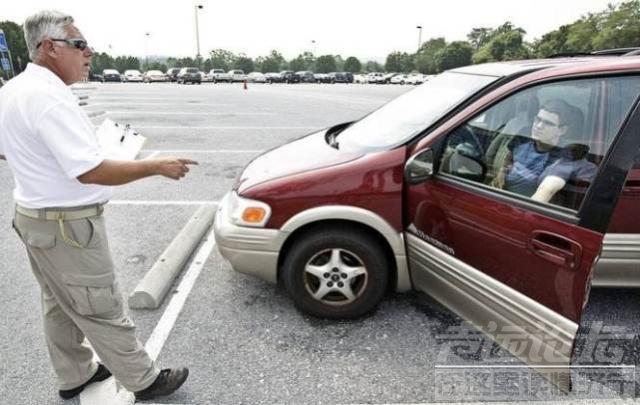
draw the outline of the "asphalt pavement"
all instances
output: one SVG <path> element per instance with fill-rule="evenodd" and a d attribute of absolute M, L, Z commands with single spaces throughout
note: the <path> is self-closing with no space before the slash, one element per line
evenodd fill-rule
<path fill-rule="evenodd" d="M 215 248 L 194 275 L 195 281 L 157 356 L 160 367 L 184 365 L 192 370 L 189 379 L 177 393 L 157 403 L 174 404 L 400 404 L 455 402 L 524 401 L 600 404 L 625 403 L 637 393 L 638 377 L 634 366 L 640 363 L 639 319 L 640 297 L 636 290 L 594 290 L 584 317 L 577 345 L 576 387 L 571 395 L 558 392 L 480 336 L 469 332 L 469 337 L 461 342 L 451 337 L 464 327 L 463 321 L 425 295 L 414 293 L 388 295 L 374 314 L 360 320 L 339 322 L 314 319 L 298 312 L 283 289 L 232 271 Z M 113 257 L 125 295 L 129 294 L 201 204 L 214 208 L 248 160 L 286 141 L 335 124 L 359 118 L 410 89 L 406 86 L 344 85 L 250 85 L 245 91 L 241 84 L 106 84 L 91 90 L 87 110 L 107 112 L 104 117 L 129 124 L 149 138 L 140 156 L 180 156 L 201 162 L 180 182 L 155 177 L 117 188 L 105 212 Z M 81 404 L 80 398 L 65 402 L 58 398 L 54 372 L 49 363 L 42 334 L 39 290 L 29 268 L 25 254 L 11 228 L 13 178 L 5 163 L 0 163 L 0 304 L 4 310 L 0 343 L 0 402 L 8 404 Z M 155 310 L 130 310 L 142 342 L 147 342 L 163 319 L 172 298 L 183 290 L 180 278 L 162 306 Z"/>

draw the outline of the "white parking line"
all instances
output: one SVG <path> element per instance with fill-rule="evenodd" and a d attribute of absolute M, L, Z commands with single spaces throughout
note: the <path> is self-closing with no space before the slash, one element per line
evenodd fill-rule
<path fill-rule="evenodd" d="M 177 288 L 176 292 L 171 299 L 158 323 L 154 329 L 145 346 L 147 351 L 152 359 L 156 360 L 174 325 L 195 283 L 215 245 L 212 228 L 196 254 Z M 127 391 L 123 388 L 118 389 L 114 378 L 110 378 L 101 383 L 93 384 L 86 388 L 80 395 L 80 405 L 129 405 L 134 403 L 135 399 L 132 393 Z"/>
<path fill-rule="evenodd" d="M 277 114 L 270 112 L 227 112 L 223 113 L 219 112 L 184 112 L 180 111 L 178 112 L 174 111 L 170 112 L 164 111 L 140 111 L 115 110 L 111 111 L 106 111 L 107 114 L 139 115 L 146 115 L 144 116 L 153 115 L 195 115 L 218 116 L 232 115 L 255 116 L 272 116 Z"/>
<path fill-rule="evenodd" d="M 196 106 L 216 107 L 235 108 L 235 105 L 227 104 L 202 103 L 198 102 L 190 102 L 177 104 L 172 99 L 170 103 L 166 103 L 166 100 L 160 100 L 162 101 L 157 103 L 143 102 L 129 102 L 128 100 L 124 100 L 113 99 L 113 101 L 97 102 L 88 102 L 92 106 L 104 106 L 113 105 L 124 106 L 122 105 L 131 106 L 161 106 L 165 105 L 170 106 L 174 108 L 178 105 L 181 107 L 191 106 L 198 107 Z"/>
<path fill-rule="evenodd" d="M 158 206 L 191 205 L 214 205 L 218 204 L 218 201 L 208 200 L 202 200 L 198 201 L 190 200 L 112 200 L 107 203 L 110 205 L 147 205 Z"/>
<path fill-rule="evenodd" d="M 163 150 L 154 150 L 148 149 L 150 150 L 141 150 L 141 152 L 152 152 L 151 156 L 155 156 L 161 153 L 235 153 L 239 154 L 246 153 L 255 153 L 264 152 L 264 150 L 225 150 L 217 149 L 203 150 L 185 149 Z"/>
<path fill-rule="evenodd" d="M 322 126 L 251 126 L 181 126 L 137 126 L 136 124 L 135 129 L 139 130 L 146 129 L 179 129 L 184 130 L 199 129 L 208 130 L 213 129 L 236 130 L 315 130 L 323 128 Z"/>

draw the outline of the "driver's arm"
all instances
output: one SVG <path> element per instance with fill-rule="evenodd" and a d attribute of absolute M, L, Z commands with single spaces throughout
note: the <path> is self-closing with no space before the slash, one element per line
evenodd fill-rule
<path fill-rule="evenodd" d="M 566 181 L 560 177 L 554 175 L 550 175 L 545 177 L 538 187 L 536 191 L 531 198 L 536 201 L 545 202 L 549 202 L 554 195 L 566 185 Z"/>

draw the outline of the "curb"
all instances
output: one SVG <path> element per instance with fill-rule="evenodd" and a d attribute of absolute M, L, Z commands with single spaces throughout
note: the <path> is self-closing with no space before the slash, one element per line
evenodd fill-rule
<path fill-rule="evenodd" d="M 183 228 L 136 287 L 128 299 L 129 307 L 136 309 L 154 309 L 159 307 L 172 284 L 202 239 L 213 223 L 216 211 L 216 207 L 206 206 L 201 206 Z"/>

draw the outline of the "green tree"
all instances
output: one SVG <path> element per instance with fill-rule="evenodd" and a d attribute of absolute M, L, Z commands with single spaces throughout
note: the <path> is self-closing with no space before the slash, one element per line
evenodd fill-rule
<path fill-rule="evenodd" d="M 240 69 L 247 73 L 253 72 L 255 70 L 255 66 L 254 61 L 250 58 L 243 54 L 241 54 L 241 55 L 237 57 L 233 65 L 235 69 Z"/>
<path fill-rule="evenodd" d="M 367 61 L 365 64 L 365 71 L 368 72 L 380 72 L 384 71 L 384 67 L 379 63 L 375 61 Z"/>
<path fill-rule="evenodd" d="M 234 66 L 237 56 L 233 53 L 229 51 L 222 49 L 215 49 L 210 52 L 210 60 L 211 58 L 213 68 L 217 68 L 222 69 L 226 71 L 230 70 Z"/>
<path fill-rule="evenodd" d="M 17 24 L 11 21 L 0 21 L 0 27 L 4 32 L 8 47 L 11 53 L 11 57 L 13 64 L 13 69 L 16 74 L 22 71 L 30 60 L 22 28 Z"/>
<path fill-rule="evenodd" d="M 106 53 L 102 53 L 98 52 L 99 53 L 94 53 L 91 64 L 91 71 L 97 74 L 101 74 L 104 69 L 115 68 L 115 64 L 114 60 L 110 55 Z"/>
<path fill-rule="evenodd" d="M 167 65 L 158 61 L 152 61 L 154 62 L 149 62 L 148 66 L 146 70 L 158 70 L 162 72 L 166 72 L 167 68 L 168 69 Z"/>
<path fill-rule="evenodd" d="M 278 72 L 284 69 L 285 64 L 286 66 L 286 61 L 282 55 L 276 50 L 272 50 L 268 56 L 264 57 L 259 57 L 256 61 L 257 69 L 263 73 L 272 72 Z"/>
<path fill-rule="evenodd" d="M 490 28 L 482 27 L 480 28 L 473 28 L 471 32 L 467 36 L 468 39 L 475 52 L 488 41 L 493 30 Z"/>
<path fill-rule="evenodd" d="M 496 61 L 517 59 L 521 59 L 529 57 L 530 53 L 528 46 L 524 43 L 523 38 L 526 32 L 523 28 L 515 27 L 511 22 L 507 22 L 488 33 L 483 45 L 481 45 L 472 58 L 474 63 L 482 63 L 492 61 Z"/>
<path fill-rule="evenodd" d="M 446 40 L 442 37 L 430 39 L 422 44 L 418 52 L 414 58 L 414 68 L 422 73 L 429 74 L 437 73 L 438 71 L 436 60 L 437 53 L 446 46 Z"/>
<path fill-rule="evenodd" d="M 317 58 L 316 65 L 316 73 L 325 73 L 334 72 L 338 70 L 335 58 L 333 55 L 324 55 Z"/>
<path fill-rule="evenodd" d="M 436 66 L 438 71 L 442 71 L 471 64 L 473 51 L 472 45 L 465 41 L 457 41 L 449 44 L 437 52 L 435 59 L 436 59 Z"/>
<path fill-rule="evenodd" d="M 396 51 L 388 55 L 386 59 L 385 68 L 386 72 L 409 72 L 413 70 L 414 66 L 414 57 L 405 52 Z"/>
<path fill-rule="evenodd" d="M 307 51 L 299 55 L 295 58 L 289 62 L 289 68 L 294 71 L 314 70 L 315 66 L 315 57 L 312 53 Z"/>
<path fill-rule="evenodd" d="M 336 65 L 336 71 L 340 71 L 341 72 L 346 70 L 344 68 L 345 62 L 341 55 L 333 55 L 334 60 Z"/>
<path fill-rule="evenodd" d="M 362 69 L 362 65 L 358 58 L 351 56 L 346 59 L 343 69 L 348 72 L 353 73 L 359 73 Z"/>
<path fill-rule="evenodd" d="M 616 6 L 610 4 L 608 9 L 601 18 L 599 29 L 593 41 L 594 49 L 617 48 L 640 46 L 640 0 L 627 1 Z"/>

